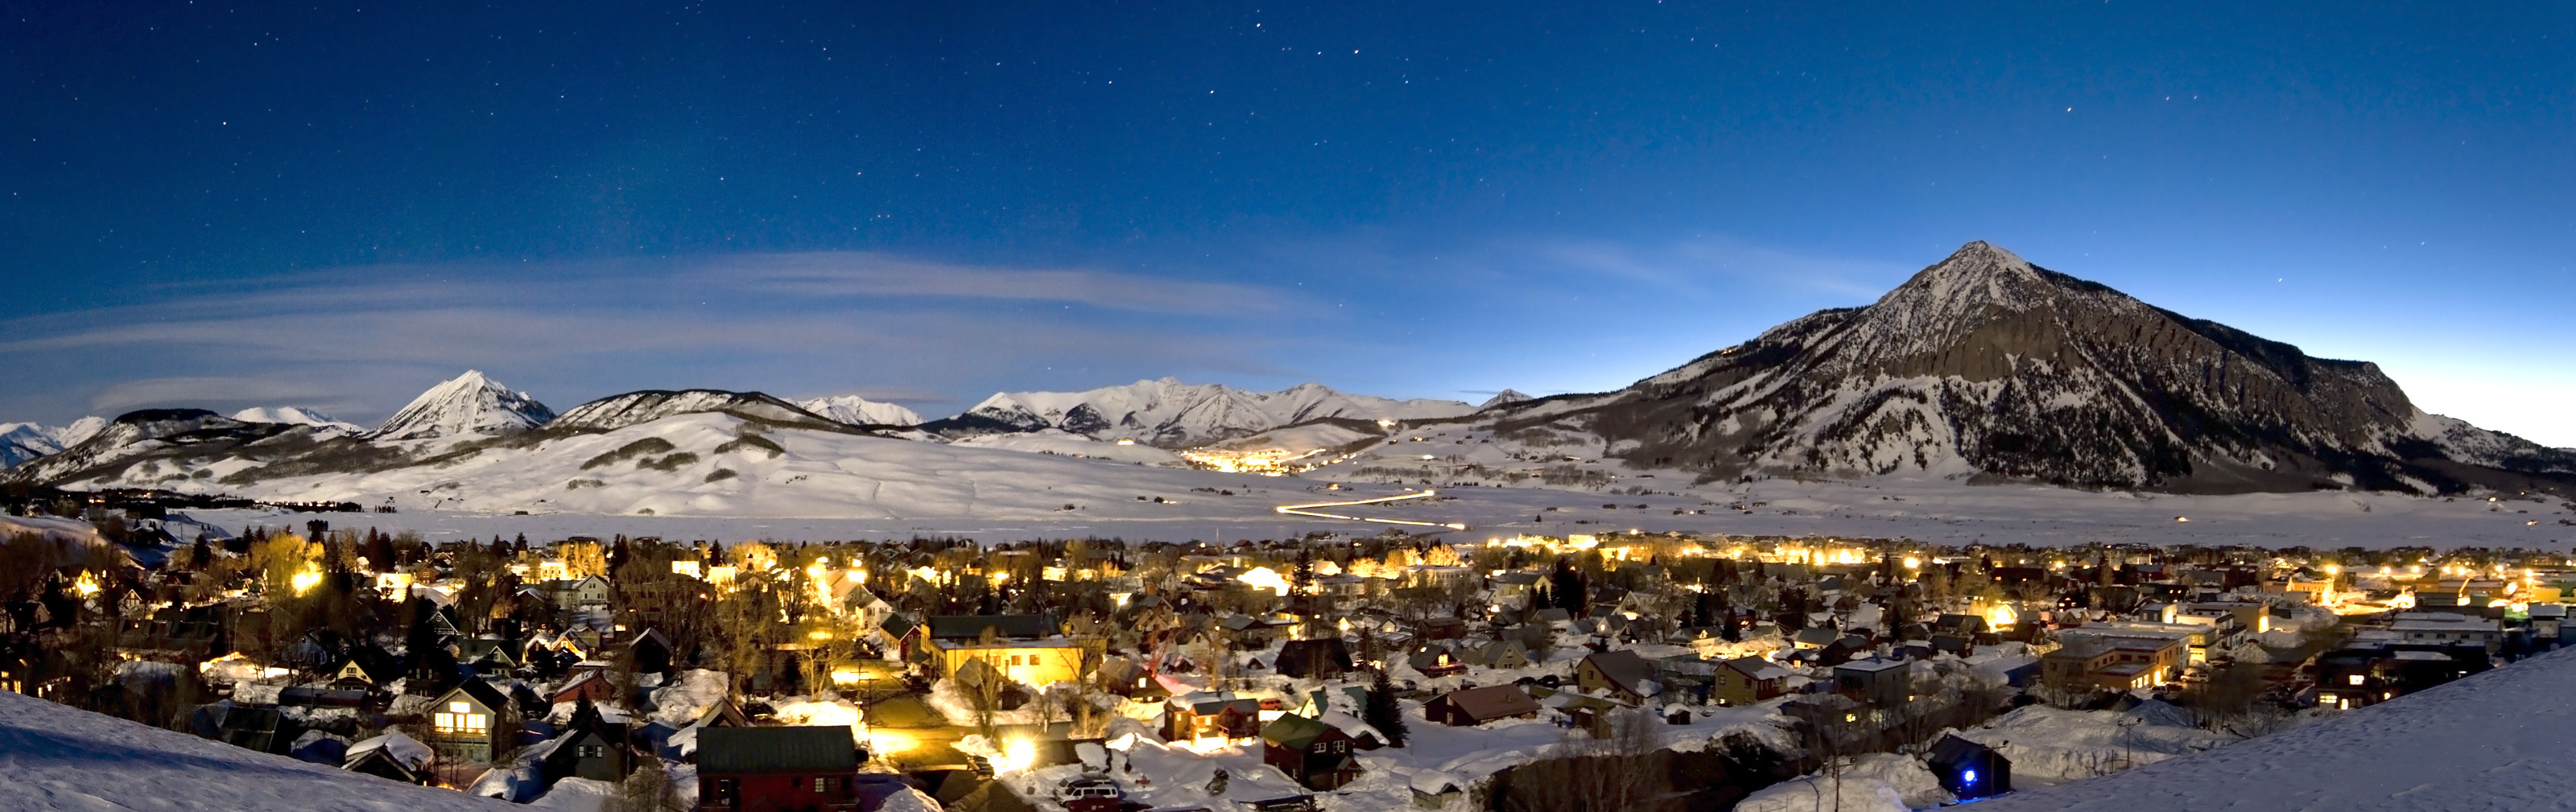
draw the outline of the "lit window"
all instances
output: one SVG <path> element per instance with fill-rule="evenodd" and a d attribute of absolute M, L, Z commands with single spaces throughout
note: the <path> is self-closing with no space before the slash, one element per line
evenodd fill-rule
<path fill-rule="evenodd" d="M 449 713 L 466 713 L 470 712 L 470 708 L 468 704 L 464 702 L 451 702 L 447 704 Z"/>
<path fill-rule="evenodd" d="M 2364 684 L 2364 675 L 2358 674 L 2348 675 L 2349 684 L 2357 686 Z"/>
<path fill-rule="evenodd" d="M 813 780 L 813 791 L 816 793 L 822 793 L 826 792 L 827 777 L 815 777 Z"/>

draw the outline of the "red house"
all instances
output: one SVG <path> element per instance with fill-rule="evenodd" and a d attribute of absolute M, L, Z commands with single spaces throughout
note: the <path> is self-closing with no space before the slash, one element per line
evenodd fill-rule
<path fill-rule="evenodd" d="M 700 812 L 856 812 L 861 806 L 854 780 L 858 765 L 856 742 L 848 725 L 775 727 L 709 727 L 698 731 Z"/>

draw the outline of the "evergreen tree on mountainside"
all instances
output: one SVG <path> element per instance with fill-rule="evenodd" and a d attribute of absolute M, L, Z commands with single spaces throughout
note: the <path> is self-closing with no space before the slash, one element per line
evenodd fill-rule
<path fill-rule="evenodd" d="M 1388 746 L 1403 747 L 1410 734 L 1391 680 L 1384 668 L 1372 668 L 1371 673 L 1371 685 L 1367 692 L 1362 720 L 1386 737 Z"/>

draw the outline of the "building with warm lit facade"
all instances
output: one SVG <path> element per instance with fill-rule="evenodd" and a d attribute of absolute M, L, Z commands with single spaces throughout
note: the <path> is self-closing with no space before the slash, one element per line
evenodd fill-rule
<path fill-rule="evenodd" d="M 2041 657 L 2042 676 L 2049 684 L 2108 691 L 2121 691 L 2152 688 L 2178 677 L 2187 657 L 2188 634 L 2081 627 L 2061 633 L 2061 647 Z"/>
<path fill-rule="evenodd" d="M 429 728 L 427 742 L 437 754 L 437 761 L 443 765 L 489 764 L 516 731 L 517 723 L 509 715 L 510 703 L 501 691 L 481 679 L 468 679 L 439 697 L 429 705 Z"/>
<path fill-rule="evenodd" d="M 1106 640 L 1098 638 L 1076 638 L 1065 635 L 1053 619 L 1042 615 L 998 615 L 990 616 L 934 616 L 927 619 L 921 651 L 931 669 L 941 676 L 953 676 L 970 663 L 979 662 L 1019 684 L 1038 686 L 1080 680 L 1097 667 L 1105 654 Z"/>

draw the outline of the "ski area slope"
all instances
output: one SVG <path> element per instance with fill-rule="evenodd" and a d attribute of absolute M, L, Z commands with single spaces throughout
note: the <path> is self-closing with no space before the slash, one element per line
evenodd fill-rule
<path fill-rule="evenodd" d="M 29 812 L 61 810 L 217 811 L 302 810 L 309 812 L 435 812 L 514 809 L 516 805 L 450 791 L 418 787 L 262 753 L 97 714 L 14 693 L 0 692 L 0 809 Z"/>
<path fill-rule="evenodd" d="M 2014 794 L 1976 804 L 1978 812 L 2086 812 L 2260 810 L 2264 812 L 2469 812 L 2473 810 L 2576 810 L 2576 705 L 2566 700 L 2576 689 L 2576 650 L 2563 650 L 2284 732 L 2112 775 Z"/>

